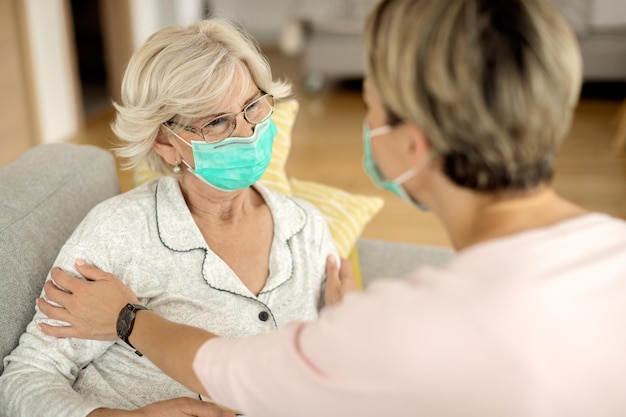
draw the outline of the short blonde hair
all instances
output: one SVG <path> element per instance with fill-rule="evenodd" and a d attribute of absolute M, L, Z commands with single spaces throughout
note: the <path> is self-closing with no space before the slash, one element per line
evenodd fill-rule
<path fill-rule="evenodd" d="M 582 67 L 579 49 L 574 35 L 561 15 L 548 0 L 383 0 L 369 14 L 365 29 L 366 64 L 368 75 L 379 91 L 388 111 L 390 122 L 411 121 L 424 131 L 447 177 L 460 186 L 484 192 L 514 192 L 528 190 L 551 180 L 555 156 L 569 127 L 580 90 Z"/>
<path fill-rule="evenodd" d="M 183 123 L 205 116 L 215 110 L 232 88 L 233 77 L 247 71 L 258 88 L 273 95 L 277 100 L 287 97 L 292 89 L 286 81 L 273 82 L 269 64 L 256 43 L 243 29 L 226 20 L 219 18 L 211 18 L 186 27 L 172 26 L 166 27 L 153 34 L 132 56 L 125 71 L 121 90 L 121 103 L 113 103 L 118 113 L 111 127 L 121 143 L 115 150 L 118 156 L 126 159 L 125 168 L 133 168 L 145 162 L 152 171 L 164 174 L 172 174 L 171 167 L 154 151 L 152 146 L 158 134 L 161 124 L 177 116 L 177 120 Z"/>

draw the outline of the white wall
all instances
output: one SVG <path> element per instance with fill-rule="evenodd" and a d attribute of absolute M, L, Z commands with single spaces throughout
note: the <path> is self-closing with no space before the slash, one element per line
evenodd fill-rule
<path fill-rule="evenodd" d="M 143 43 L 151 34 L 163 27 L 171 24 L 186 25 L 190 24 L 202 18 L 203 14 L 202 5 L 202 0 L 131 0 L 131 17 L 133 24 L 133 38 L 134 46 L 137 47 Z"/>
<path fill-rule="evenodd" d="M 77 133 L 79 126 L 77 95 L 73 92 L 72 67 L 73 63 L 68 43 L 71 32 L 71 22 L 66 21 L 64 13 L 64 0 L 24 0 L 34 77 L 33 81 L 42 143 L 60 142 Z M 294 0 L 210 0 L 211 11 L 238 21 L 261 43 L 276 43 L 281 29 L 289 14 Z M 178 24 L 185 25 L 202 18 L 206 11 L 202 9 L 204 1 L 200 0 L 131 0 L 131 18 L 133 22 L 133 42 L 136 47 L 143 43 L 150 35 L 160 28 L 169 24 Z"/>
<path fill-rule="evenodd" d="M 25 5 L 28 34 L 30 41 L 31 61 L 33 65 L 34 86 L 41 136 L 39 140 L 43 143 L 60 142 L 77 131 L 79 126 L 76 98 L 73 90 L 71 60 L 68 42 L 68 25 L 63 12 L 63 0 L 26 0 Z"/>
<path fill-rule="evenodd" d="M 626 0 L 593 0 L 591 8 L 591 25 L 599 29 L 610 28 L 622 28 L 626 27 Z"/>
<path fill-rule="evenodd" d="M 291 12 L 292 4 L 298 0 L 209 0 L 209 6 L 212 13 L 224 16 L 241 24 L 261 43 L 276 44 L 281 30 Z M 171 24 L 187 25 L 202 18 L 205 13 L 202 0 L 131 0 L 131 11 L 134 28 L 134 46 L 139 46 L 153 33 L 162 27 Z"/>
<path fill-rule="evenodd" d="M 297 3 L 298 0 L 213 0 L 210 3 L 212 7 L 212 11 L 218 14 L 239 22 L 248 30 L 255 39 L 261 43 L 270 44 L 276 44 L 283 26 L 291 14 L 293 5 Z"/>
<path fill-rule="evenodd" d="M 135 48 L 140 45 L 153 33 L 161 27 L 161 19 L 159 10 L 162 6 L 163 0 L 130 0 L 130 9 L 133 33 L 133 43 Z"/>
<path fill-rule="evenodd" d="M 73 59 L 70 55 L 68 42 L 71 38 L 71 22 L 66 21 L 64 13 L 64 0 L 25 0 L 25 12 L 28 29 L 28 36 L 30 43 L 31 61 L 33 65 L 34 91 L 41 135 L 39 139 L 41 143 L 61 142 L 76 134 L 80 126 L 78 117 L 80 111 L 73 85 L 72 72 Z M 133 45 L 138 46 L 146 40 L 149 35 L 167 24 L 188 24 L 202 17 L 202 0 L 131 0 L 131 18 L 133 22 Z"/>

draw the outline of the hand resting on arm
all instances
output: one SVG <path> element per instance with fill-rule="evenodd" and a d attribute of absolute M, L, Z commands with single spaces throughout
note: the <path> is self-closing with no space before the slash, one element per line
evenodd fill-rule
<path fill-rule="evenodd" d="M 57 337 L 66 337 L 101 340 L 117 340 L 116 323 L 119 312 L 128 303 L 139 304 L 135 294 L 115 276 L 100 270 L 81 261 L 76 261 L 76 268 L 87 280 L 77 279 L 57 268 L 51 271 L 52 281 L 48 281 L 44 286 L 47 299 L 63 306 L 57 307 L 39 298 L 37 302 L 38 306 L 48 317 L 66 322 L 70 325 L 64 327 L 39 324 L 40 330 L 46 334 Z M 196 392 L 208 395 L 197 379 L 192 368 L 193 359 L 198 348 L 207 340 L 216 336 L 194 327 L 171 322 L 148 310 L 141 310 L 136 313 L 135 325 L 129 339 L 131 343 L 167 374 Z"/>

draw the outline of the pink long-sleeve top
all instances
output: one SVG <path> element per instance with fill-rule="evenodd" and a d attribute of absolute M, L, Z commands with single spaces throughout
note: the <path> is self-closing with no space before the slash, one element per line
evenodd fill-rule
<path fill-rule="evenodd" d="M 600 214 L 588 214 L 556 225 L 482 243 L 459 252 L 444 268 L 421 267 L 403 280 L 377 280 L 362 293 L 348 295 L 340 305 L 326 308 L 316 322 L 292 323 L 276 331 L 238 340 L 211 339 L 196 354 L 194 370 L 215 401 L 251 416 L 331 417 L 400 416 L 440 417 L 515 417 L 626 416 L 626 222 Z"/>

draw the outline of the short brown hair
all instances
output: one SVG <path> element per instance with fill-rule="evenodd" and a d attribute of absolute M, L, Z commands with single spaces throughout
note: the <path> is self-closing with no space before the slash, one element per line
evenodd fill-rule
<path fill-rule="evenodd" d="M 581 83 L 581 59 L 575 36 L 562 16 L 548 0 L 382 0 L 368 16 L 365 29 L 366 62 L 368 75 L 380 92 L 383 101 L 390 113 L 402 120 L 414 123 L 424 131 L 446 175 L 455 183 L 463 187 L 486 192 L 512 192 L 531 189 L 551 179 L 555 157 L 571 122 L 574 107 L 577 102 Z"/>

